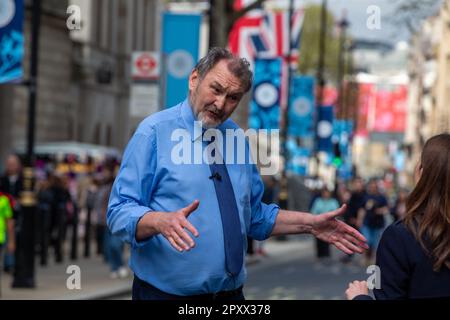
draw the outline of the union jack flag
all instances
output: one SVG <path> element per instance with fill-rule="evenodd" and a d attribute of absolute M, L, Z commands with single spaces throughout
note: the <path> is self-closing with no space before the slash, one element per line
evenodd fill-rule
<path fill-rule="evenodd" d="M 230 34 L 229 42 L 230 50 L 236 54 L 247 59 L 251 63 L 257 58 L 272 58 L 281 57 L 290 64 L 291 68 L 296 68 L 299 56 L 299 48 L 302 28 L 304 17 L 304 13 L 302 9 L 294 10 L 291 21 L 291 40 L 288 39 L 289 27 L 289 14 L 288 10 L 264 11 L 261 9 L 255 9 L 237 21 Z M 235 0 L 235 9 L 238 10 L 252 3 L 255 0 Z M 289 45 L 292 49 L 289 55 Z"/>

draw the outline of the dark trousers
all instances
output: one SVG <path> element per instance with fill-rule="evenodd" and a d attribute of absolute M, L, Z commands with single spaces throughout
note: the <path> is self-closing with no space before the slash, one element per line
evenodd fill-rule
<path fill-rule="evenodd" d="M 97 225 L 96 228 L 96 235 L 97 253 L 99 255 L 103 255 L 104 253 L 104 237 L 106 230 L 106 226 L 102 225 Z"/>
<path fill-rule="evenodd" d="M 244 301 L 245 299 L 242 291 L 242 287 L 238 289 L 232 291 L 220 292 L 216 294 L 207 294 L 188 296 L 179 296 L 170 294 L 162 291 L 142 280 L 135 276 L 134 278 L 132 292 L 132 300 L 168 300 L 177 301 L 190 300 L 213 301 Z"/>

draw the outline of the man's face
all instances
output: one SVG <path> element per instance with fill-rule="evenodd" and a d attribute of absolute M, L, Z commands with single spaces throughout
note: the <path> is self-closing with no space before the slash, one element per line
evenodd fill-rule
<path fill-rule="evenodd" d="M 355 179 L 353 183 L 353 190 L 356 192 L 361 192 L 363 190 L 364 186 L 362 180 L 358 179 Z"/>
<path fill-rule="evenodd" d="M 377 194 L 378 192 L 378 186 L 376 182 L 375 181 L 371 181 L 370 183 L 369 181 L 368 188 L 368 192 L 371 194 Z"/>
<path fill-rule="evenodd" d="M 6 170 L 9 176 L 10 175 L 15 175 L 19 173 L 20 171 L 20 162 L 17 156 L 12 155 L 8 157 L 6 163 Z"/>
<path fill-rule="evenodd" d="M 241 99 L 245 93 L 241 81 L 228 70 L 227 64 L 228 60 L 220 60 L 201 80 L 196 69 L 191 74 L 189 80 L 190 103 L 192 104 L 194 114 L 199 122 L 200 120 L 204 128 L 215 128 L 225 121 L 234 111 L 237 107 Z"/>

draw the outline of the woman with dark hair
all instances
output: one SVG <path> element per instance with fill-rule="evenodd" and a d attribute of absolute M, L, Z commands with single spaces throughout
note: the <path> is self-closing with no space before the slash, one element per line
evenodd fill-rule
<path fill-rule="evenodd" d="M 429 139 L 425 145 L 415 173 L 416 186 L 408 197 L 406 204 L 406 213 L 404 217 L 387 228 L 382 236 L 377 254 L 377 265 L 379 269 L 381 281 L 373 292 L 376 299 L 414 299 L 450 297 L 450 134 L 440 134 Z M 366 282 L 353 281 L 346 292 L 347 298 L 357 300 L 370 299 Z"/>

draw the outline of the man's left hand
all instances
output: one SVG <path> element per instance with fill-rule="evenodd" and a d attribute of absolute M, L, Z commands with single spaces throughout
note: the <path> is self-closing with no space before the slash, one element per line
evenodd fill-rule
<path fill-rule="evenodd" d="M 336 218 L 344 213 L 346 209 L 345 203 L 341 208 L 333 211 L 318 215 L 313 217 L 312 229 L 311 233 L 319 239 L 334 245 L 340 250 L 347 254 L 362 253 L 368 248 L 365 237 L 356 230 L 343 222 L 336 219 Z"/>

